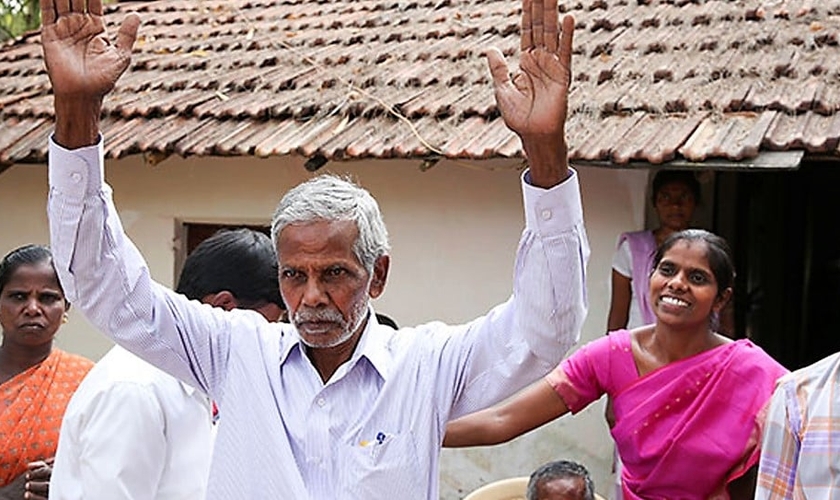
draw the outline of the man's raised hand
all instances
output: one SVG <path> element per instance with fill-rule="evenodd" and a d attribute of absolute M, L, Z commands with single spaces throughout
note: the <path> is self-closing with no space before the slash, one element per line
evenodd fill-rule
<path fill-rule="evenodd" d="M 539 186 L 550 187 L 567 176 L 567 148 L 565 140 L 565 125 L 567 114 L 568 95 L 571 79 L 571 61 L 574 20 L 570 15 L 563 18 L 562 26 L 558 26 L 558 11 L 557 0 L 522 0 L 521 57 L 518 71 L 512 74 L 501 52 L 497 48 L 490 49 L 487 53 L 498 108 L 507 126 L 521 137 L 531 167 L 532 177 Z"/>
<path fill-rule="evenodd" d="M 55 124 L 54 142 L 66 148 L 73 149 L 97 144 L 99 137 L 99 123 L 103 97 L 114 88 L 115 83 L 129 66 L 132 48 L 135 42 L 140 21 L 138 16 L 132 13 L 125 18 L 113 43 L 106 35 L 102 15 L 102 0 L 40 0 L 42 19 L 41 39 L 45 63 L 54 92 Z"/>
<path fill-rule="evenodd" d="M 491 49 L 487 55 L 499 109 L 507 125 L 520 135 L 539 134 L 555 134 L 563 131 L 567 110 L 567 96 L 571 79 L 571 58 L 574 21 L 570 16 L 564 16 L 562 28 L 558 34 L 558 13 L 556 0 L 524 0 L 521 33 L 521 55 L 519 71 L 511 74 L 504 58 L 498 49 Z"/>

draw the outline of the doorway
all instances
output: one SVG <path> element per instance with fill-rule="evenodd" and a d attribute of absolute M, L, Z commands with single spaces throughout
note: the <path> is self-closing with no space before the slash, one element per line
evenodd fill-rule
<path fill-rule="evenodd" d="M 840 163 L 805 159 L 799 170 L 778 172 L 719 172 L 717 176 L 715 212 L 715 230 L 732 243 L 737 271 L 735 298 L 736 326 L 790 370 L 802 367 L 840 350 L 840 336 L 837 329 L 840 324 L 840 228 L 837 223 L 840 218 Z"/>

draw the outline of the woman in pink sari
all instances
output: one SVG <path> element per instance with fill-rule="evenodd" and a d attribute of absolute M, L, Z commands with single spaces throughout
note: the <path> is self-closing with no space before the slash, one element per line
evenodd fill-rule
<path fill-rule="evenodd" d="M 624 499 L 701 499 L 752 498 L 764 410 L 777 378 L 788 371 L 747 339 L 734 341 L 713 331 L 714 319 L 731 297 L 734 271 L 724 239 L 702 230 L 687 230 L 670 235 L 655 254 L 649 293 L 657 323 L 632 330 L 618 330 L 581 348 L 544 378 L 500 405 L 453 421 L 448 426 L 444 445 L 452 447 L 497 444 L 511 439 L 570 412 L 577 413 L 606 393 L 613 398 L 616 425 L 611 430 L 624 466 L 621 477 Z"/>

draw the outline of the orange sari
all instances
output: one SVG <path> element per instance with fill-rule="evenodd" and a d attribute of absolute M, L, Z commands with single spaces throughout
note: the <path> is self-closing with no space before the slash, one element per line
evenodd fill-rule
<path fill-rule="evenodd" d="M 62 418 L 69 400 L 84 377 L 94 364 L 91 360 L 53 348 L 50 355 L 42 362 L 17 375 L 0 386 L 0 472 L 0 487 L 7 485 L 26 470 L 29 462 L 50 458 L 55 455 Z"/>

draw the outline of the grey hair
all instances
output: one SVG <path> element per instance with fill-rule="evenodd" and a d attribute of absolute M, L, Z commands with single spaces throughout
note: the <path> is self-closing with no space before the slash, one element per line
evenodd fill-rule
<path fill-rule="evenodd" d="M 586 500 L 594 500 L 594 484 L 587 469 L 582 465 L 573 461 L 561 460 L 544 464 L 534 471 L 530 477 L 527 489 L 526 500 L 537 500 L 537 488 L 541 483 L 555 479 L 572 478 L 578 477 L 584 480 L 585 489 L 583 499 Z"/>
<path fill-rule="evenodd" d="M 280 201 L 273 215 L 271 231 L 273 241 L 276 249 L 280 233 L 289 225 L 310 223 L 320 221 L 352 221 L 357 225 L 358 236 L 353 246 L 355 256 L 368 273 L 372 273 L 377 258 L 388 253 L 390 249 L 387 230 L 377 202 L 368 191 L 349 180 L 330 174 L 325 174 L 313 178 L 289 190 Z"/>

